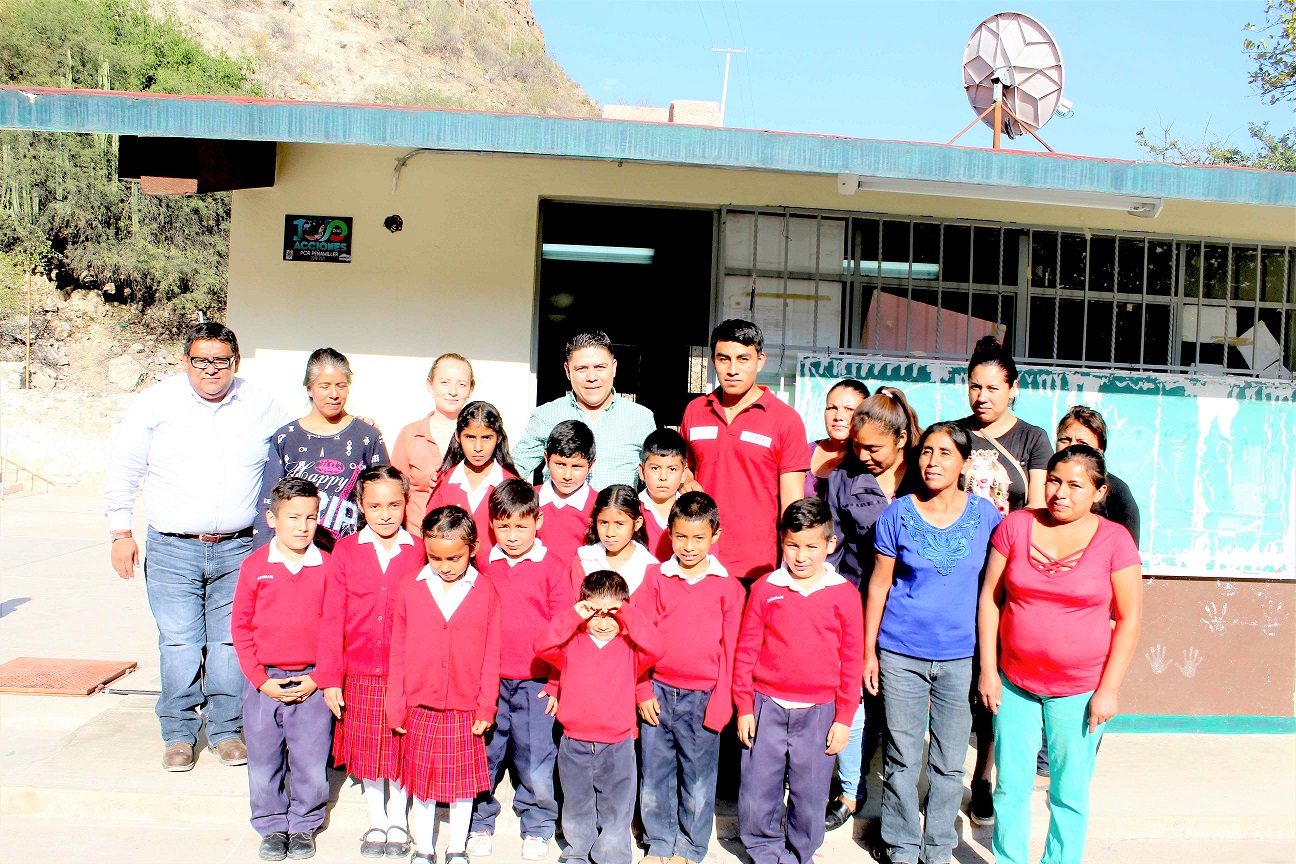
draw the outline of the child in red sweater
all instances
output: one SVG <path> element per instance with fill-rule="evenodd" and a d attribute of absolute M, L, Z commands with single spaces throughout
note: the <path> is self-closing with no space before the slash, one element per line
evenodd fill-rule
<path fill-rule="evenodd" d="M 595 440 L 592 430 L 580 420 L 566 420 L 556 425 L 550 434 L 545 447 L 544 460 L 549 477 L 538 489 L 543 522 L 539 535 L 549 552 L 569 567 L 583 541 L 594 507 L 596 494 L 586 480 L 595 460 Z"/>
<path fill-rule="evenodd" d="M 521 857 L 527 861 L 547 858 L 558 812 L 553 777 L 557 749 L 553 735 L 555 700 L 548 693 L 550 666 L 535 656 L 535 642 L 554 618 L 573 605 L 566 565 L 536 535 L 549 521 L 540 508 L 538 492 L 524 480 L 512 478 L 498 485 L 490 496 L 489 510 L 496 543 L 483 570 L 499 592 L 503 619 L 509 623 L 502 633 L 501 670 L 495 726 L 486 736 L 486 753 L 492 789 L 478 797 L 466 851 L 474 858 L 491 854 L 493 832 L 500 805 L 492 794 L 510 760 L 516 780 L 512 807 L 520 820 L 523 839 Z"/>
<path fill-rule="evenodd" d="M 484 558 L 493 546 L 487 504 L 491 491 L 505 479 L 518 476 L 510 454 L 509 443 L 498 409 L 489 402 L 475 401 L 465 406 L 458 417 L 455 430 L 439 472 L 437 483 L 428 499 L 427 512 L 448 505 L 458 506 L 471 513 L 482 548 L 478 551 L 482 559 L 476 562 L 478 569 L 485 564 Z"/>
<path fill-rule="evenodd" d="M 558 765 L 564 800 L 561 826 L 568 845 L 563 858 L 569 864 L 631 864 L 630 830 L 636 795 L 635 720 L 635 688 L 638 678 L 662 656 L 662 638 L 643 613 L 627 602 L 630 593 L 624 579 L 613 571 L 599 570 L 586 577 L 581 587 L 581 600 L 553 620 L 536 644 L 536 654 L 560 671 L 557 717 L 564 730 L 559 746 Z"/>
<path fill-rule="evenodd" d="M 415 577 L 427 562 L 423 545 L 402 528 L 409 486 L 406 477 L 390 464 L 366 468 L 358 477 L 356 489 L 362 529 L 338 541 L 332 553 L 330 573 L 320 625 L 320 646 L 315 678 L 332 713 L 340 719 L 334 741 L 333 759 L 361 782 L 370 815 L 370 828 L 361 838 L 360 854 L 365 857 L 404 857 L 410 853 L 406 793 L 399 783 L 400 742 L 385 722 L 384 707 L 388 684 L 393 609 L 400 584 Z"/>
<path fill-rule="evenodd" d="M 642 761 L 640 807 L 648 853 L 644 864 L 663 864 L 668 858 L 700 863 L 706 856 L 713 822 L 721 733 L 732 713 L 731 687 L 734 655 L 746 593 L 709 551 L 720 530 L 719 510 L 714 500 L 703 492 L 690 492 L 680 496 L 672 508 L 668 525 L 675 555 L 657 567 L 658 578 L 649 579 L 633 600 L 660 632 L 666 650 L 648 678 L 641 679 L 636 696 L 640 716 Z"/>
<path fill-rule="evenodd" d="M 737 732 L 743 746 L 739 800 L 739 835 L 755 864 L 809 864 L 825 834 L 824 817 L 836 755 L 845 747 L 862 686 L 863 650 L 863 613 L 858 589 L 826 563 L 836 543 L 830 507 L 821 499 L 810 497 L 790 504 L 779 521 L 783 566 L 753 584 L 735 655 L 733 694 L 738 715 Z M 788 784 L 788 806 L 784 809 L 784 777 Z"/>
<path fill-rule="evenodd" d="M 318 522 L 319 489 L 304 478 L 285 478 L 272 487 L 267 521 L 274 539 L 249 555 L 241 566 L 231 613 L 231 634 L 238 660 L 247 681 L 243 691 L 244 721 L 252 825 L 263 838 L 257 854 L 265 861 L 312 857 L 315 850 L 314 834 L 323 822 L 330 792 L 326 774 L 333 718 L 312 676 L 317 658 L 320 622 L 329 558 L 312 544 Z"/>
<path fill-rule="evenodd" d="M 644 583 L 649 569 L 660 562 L 647 549 L 642 506 L 634 489 L 627 485 L 617 484 L 607 487 L 598 493 L 584 540 L 571 564 L 570 578 L 574 596 L 578 595 L 586 576 L 600 570 L 612 570 L 622 576 L 632 598 Z"/>
<path fill-rule="evenodd" d="M 644 440 L 638 472 L 639 479 L 645 487 L 639 496 L 643 511 L 648 550 L 660 561 L 665 562 L 674 554 L 670 529 L 670 516 L 674 502 L 678 499 L 688 464 L 688 444 L 678 432 L 669 428 L 662 428 L 653 432 Z"/>
<path fill-rule="evenodd" d="M 401 585 L 394 609 L 389 682 L 385 707 L 388 725 L 404 737 L 400 782 L 414 800 L 412 818 L 415 847 L 414 864 L 431 864 L 435 861 L 436 805 L 439 801 L 450 805 L 445 864 L 468 864 L 465 848 L 474 796 L 490 788 L 483 736 L 495 718 L 500 676 L 501 611 L 499 595 L 490 580 L 471 565 L 477 550 L 477 532 L 470 513 L 454 505 L 436 508 L 425 517 L 422 534 L 429 565 Z"/>

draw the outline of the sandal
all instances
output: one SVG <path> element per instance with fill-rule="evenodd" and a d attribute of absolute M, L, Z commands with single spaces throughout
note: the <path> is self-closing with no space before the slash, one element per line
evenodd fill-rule
<path fill-rule="evenodd" d="M 406 828 L 398 826 L 393 826 L 387 830 L 387 840 L 384 853 L 386 858 L 404 858 L 411 853 L 411 836 Z M 404 835 L 404 840 L 393 839 L 394 832 L 399 832 Z"/>
<path fill-rule="evenodd" d="M 436 857 L 435 853 L 430 853 L 426 854 L 422 853 L 415 853 L 411 860 L 411 864 L 436 864 Z"/>
<path fill-rule="evenodd" d="M 362 837 L 360 847 L 360 855 L 369 858 L 379 858 L 384 856 L 387 843 L 387 831 L 383 829 L 371 828 Z M 379 835 L 376 840 L 371 837 L 375 834 Z"/>
<path fill-rule="evenodd" d="M 465 852 L 459 851 L 461 852 L 447 852 L 445 859 L 445 864 L 469 864 L 469 860 Z"/>

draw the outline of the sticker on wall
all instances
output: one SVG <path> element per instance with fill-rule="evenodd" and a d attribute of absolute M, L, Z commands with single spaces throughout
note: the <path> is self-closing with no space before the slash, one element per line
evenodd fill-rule
<path fill-rule="evenodd" d="M 302 261 L 336 263 L 350 263 L 352 248 L 352 217 L 296 215 L 286 215 L 285 220 L 283 256 L 284 261 Z"/>

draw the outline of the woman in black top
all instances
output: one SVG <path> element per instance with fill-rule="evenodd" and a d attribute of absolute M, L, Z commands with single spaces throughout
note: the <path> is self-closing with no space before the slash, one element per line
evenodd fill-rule
<path fill-rule="evenodd" d="M 1107 425 L 1099 412 L 1087 406 L 1077 405 L 1069 409 L 1058 422 L 1056 429 L 1057 450 L 1061 450 L 1074 444 L 1086 444 L 1104 454 L 1107 441 Z M 1096 510 L 1102 516 L 1127 528 L 1137 546 L 1140 541 L 1141 525 L 1138 505 L 1131 491 L 1125 482 L 1109 471 L 1106 475 L 1107 493 Z"/>

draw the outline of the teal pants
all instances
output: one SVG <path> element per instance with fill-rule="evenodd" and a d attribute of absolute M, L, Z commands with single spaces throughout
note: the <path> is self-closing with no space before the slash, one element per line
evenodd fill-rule
<path fill-rule="evenodd" d="M 1089 789 L 1103 726 L 1090 733 L 1088 727 L 1088 705 L 1092 692 L 1066 697 L 1039 696 L 1017 687 L 1001 674 L 1002 702 L 994 719 L 995 757 L 997 777 L 994 799 L 995 818 L 993 848 L 996 864 L 1028 864 L 1031 813 L 1031 796 L 1036 774 L 1036 760 L 1042 730 L 1047 739 L 1051 780 L 1048 794 L 1051 812 L 1049 828 L 1041 864 L 1080 864 L 1084 850 L 1089 810 Z"/>

